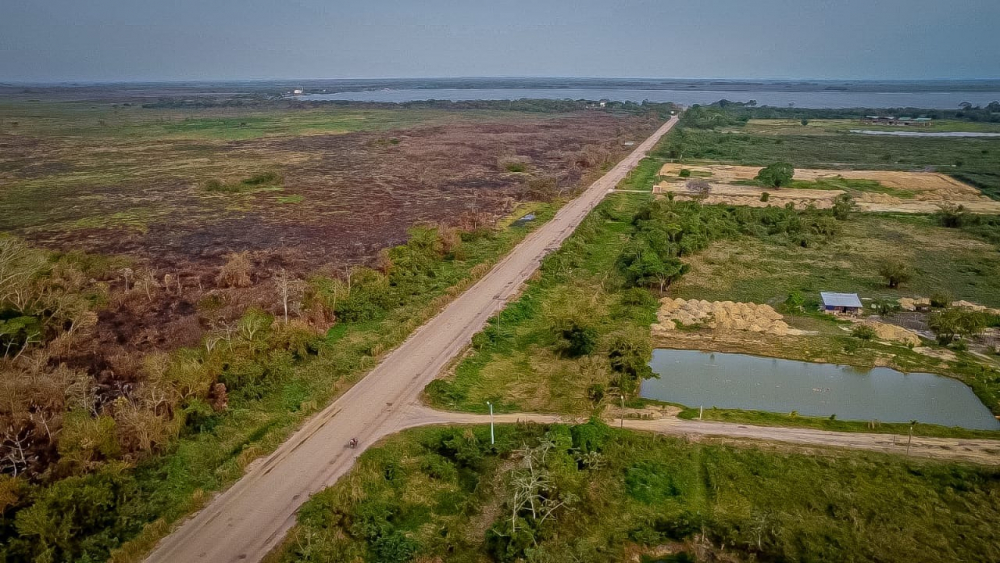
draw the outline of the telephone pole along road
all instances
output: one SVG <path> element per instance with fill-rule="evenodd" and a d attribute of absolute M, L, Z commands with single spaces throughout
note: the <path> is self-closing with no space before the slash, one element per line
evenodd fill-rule
<path fill-rule="evenodd" d="M 481 279 L 415 332 L 351 389 L 309 421 L 272 454 L 159 543 L 145 561 L 149 563 L 204 562 L 256 563 L 278 544 L 294 523 L 296 511 L 311 495 L 334 483 L 352 467 L 357 451 L 345 446 L 351 438 L 357 437 L 360 451 L 375 441 L 406 426 L 405 412 L 418 398 L 423 389 L 513 295 L 552 249 L 558 248 L 588 214 L 677 122 L 676 115 L 573 201 L 567 204 L 548 222 L 530 234 Z"/>

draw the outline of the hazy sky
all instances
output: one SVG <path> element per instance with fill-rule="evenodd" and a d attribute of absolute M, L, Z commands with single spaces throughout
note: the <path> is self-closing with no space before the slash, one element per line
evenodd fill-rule
<path fill-rule="evenodd" d="M 1000 78 L 1000 0 L 687 0 L 683 1 L 623 0 L 351 0 L 2 0 L 0 8 L 0 81 L 146 80 L 392 77 L 533 76 L 788 78 Z"/>

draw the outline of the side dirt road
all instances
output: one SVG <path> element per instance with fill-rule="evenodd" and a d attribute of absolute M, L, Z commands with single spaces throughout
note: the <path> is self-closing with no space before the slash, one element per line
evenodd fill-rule
<path fill-rule="evenodd" d="M 407 426 L 406 416 L 424 388 L 451 358 L 460 352 L 498 309 L 517 292 L 524 281 L 536 270 L 547 253 L 559 246 L 588 214 L 677 122 L 675 116 L 583 193 L 560 210 L 553 219 L 533 232 L 478 282 L 386 356 L 374 370 L 332 404 L 311 419 L 281 447 L 254 467 L 239 481 L 161 541 L 145 561 L 152 563 L 205 561 L 218 562 L 259 562 L 283 537 L 294 522 L 296 509 L 312 494 L 334 483 L 351 468 L 358 453 L 376 440 Z M 357 451 L 345 446 L 352 437 L 360 441 Z"/>
<path fill-rule="evenodd" d="M 627 429 L 694 438 L 731 438 L 743 442 L 748 440 L 786 443 L 798 446 L 844 448 L 914 456 L 945 461 L 958 461 L 989 465 L 1000 465 L 1000 441 L 984 439 L 962 439 L 913 437 L 908 447 L 907 437 L 888 434 L 836 432 L 819 430 L 782 427 L 767 427 L 718 422 L 685 420 L 674 417 L 645 420 L 625 419 L 623 427 Z M 438 411 L 425 407 L 415 405 L 408 410 L 399 429 L 438 424 L 487 424 L 491 421 L 488 415 Z M 494 416 L 495 423 L 533 422 L 538 423 L 571 422 L 584 422 L 560 416 L 520 413 Z M 607 422 L 616 426 L 621 425 L 620 418 Z"/>

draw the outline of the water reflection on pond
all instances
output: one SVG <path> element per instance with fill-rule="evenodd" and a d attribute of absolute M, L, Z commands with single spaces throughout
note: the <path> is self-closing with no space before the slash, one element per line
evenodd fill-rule
<path fill-rule="evenodd" d="M 650 365 L 659 378 L 643 382 L 642 397 L 678 403 L 693 407 L 697 406 L 781 412 L 795 411 L 804 416 L 836 416 L 840 419 L 891 422 L 905 422 L 916 420 L 922 423 L 978 429 L 1000 429 L 1000 423 L 967 386 L 955 379 L 927 373 L 906 374 L 887 368 L 860 370 L 846 366 L 767 358 L 738 354 L 714 353 L 686 350 L 656 349 Z"/>

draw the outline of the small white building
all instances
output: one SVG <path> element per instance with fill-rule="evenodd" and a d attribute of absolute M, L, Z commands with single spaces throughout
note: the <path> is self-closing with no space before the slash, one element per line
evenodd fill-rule
<path fill-rule="evenodd" d="M 301 95 L 304 93 L 303 89 L 294 89 L 292 92 L 293 95 Z"/>
<path fill-rule="evenodd" d="M 855 293 L 820 292 L 824 312 L 833 313 L 850 314 L 854 315 L 860 313 L 863 308 L 860 297 Z"/>

